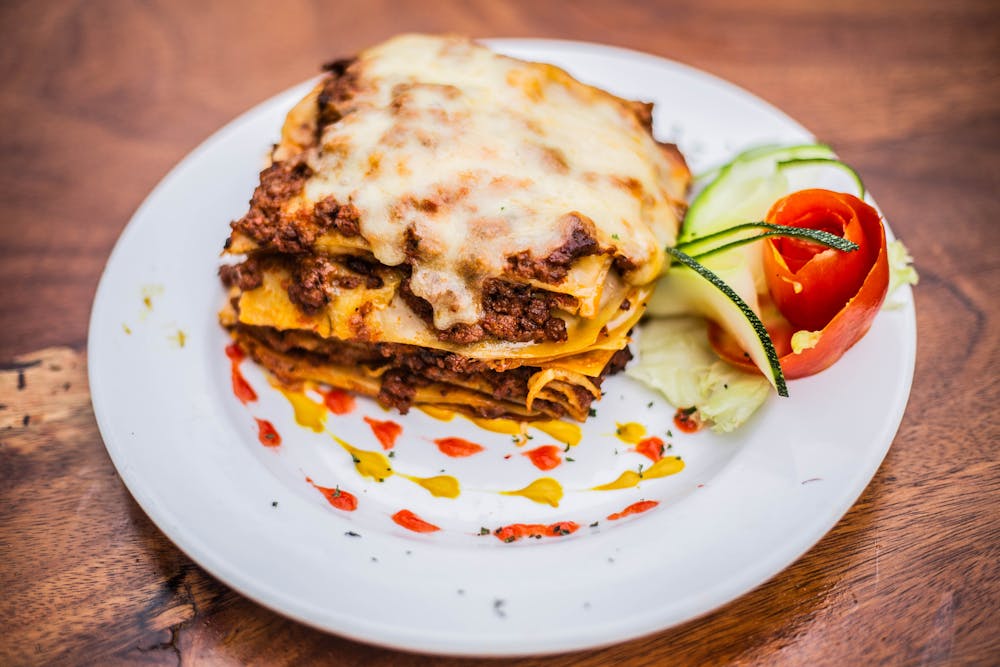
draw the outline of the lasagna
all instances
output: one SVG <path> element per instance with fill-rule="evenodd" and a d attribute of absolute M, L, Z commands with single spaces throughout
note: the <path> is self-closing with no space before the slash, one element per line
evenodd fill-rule
<path fill-rule="evenodd" d="M 666 268 L 663 248 L 675 240 L 691 176 L 676 146 L 657 142 L 652 135 L 652 105 L 623 99 L 577 81 L 558 67 L 501 56 L 466 38 L 407 34 L 330 65 L 316 87 L 290 111 L 246 213 L 233 223 L 224 251 L 235 259 L 219 270 L 229 298 L 220 318 L 240 345 L 283 384 L 318 383 L 365 394 L 404 413 L 413 406 L 431 406 L 485 418 L 585 420 L 606 376 L 621 370 L 629 359 L 629 332 L 642 315 L 654 282 Z"/>

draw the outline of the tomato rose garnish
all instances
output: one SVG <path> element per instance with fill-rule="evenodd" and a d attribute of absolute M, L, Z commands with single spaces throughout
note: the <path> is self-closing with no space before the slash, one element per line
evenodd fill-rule
<path fill-rule="evenodd" d="M 767 215 L 767 223 L 822 230 L 850 240 L 859 245 L 856 251 L 844 252 L 802 239 L 785 237 L 767 238 L 763 250 L 763 263 L 768 290 L 778 312 L 763 312 L 762 318 L 774 342 L 784 374 L 789 379 L 811 375 L 825 369 L 836 361 L 867 332 L 887 293 L 889 277 L 885 232 L 877 211 L 856 196 L 819 189 L 797 191 L 776 202 Z M 713 325 L 710 329 L 710 340 L 717 353 L 732 363 L 748 369 L 756 368 L 722 329 Z"/>

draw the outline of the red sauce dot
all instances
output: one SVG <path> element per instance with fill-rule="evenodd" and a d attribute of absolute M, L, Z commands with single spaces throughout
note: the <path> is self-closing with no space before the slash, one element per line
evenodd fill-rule
<path fill-rule="evenodd" d="M 239 365 L 245 357 L 245 353 L 238 343 L 233 342 L 224 349 L 227 356 L 231 361 L 231 382 L 234 395 L 244 404 L 257 400 L 257 394 L 246 380 L 239 369 Z"/>
<path fill-rule="evenodd" d="M 402 432 L 402 427 L 394 421 L 389 420 L 381 421 L 365 416 L 364 421 L 370 426 L 373 433 L 385 451 L 393 448 L 397 439 Z"/>
<path fill-rule="evenodd" d="M 654 462 L 662 460 L 664 451 L 664 443 L 662 439 L 652 436 L 642 440 L 635 446 L 635 451 L 645 456 Z"/>
<path fill-rule="evenodd" d="M 578 530 L 579 525 L 571 521 L 566 521 L 564 522 L 559 522 L 549 525 L 546 530 L 549 537 L 558 537 L 568 535 Z"/>
<path fill-rule="evenodd" d="M 278 447 L 282 441 L 280 436 L 271 422 L 262 419 L 254 418 L 258 426 L 258 438 L 261 444 L 267 447 Z"/>
<path fill-rule="evenodd" d="M 696 415 L 695 408 L 679 408 L 676 412 L 673 419 L 674 425 L 680 430 L 686 433 L 693 433 L 697 432 L 703 427 L 703 423 Z"/>
<path fill-rule="evenodd" d="M 245 357 L 245 353 L 239 344 L 234 342 L 229 345 L 225 348 L 225 352 L 228 358 L 234 363 L 240 363 Z"/>
<path fill-rule="evenodd" d="M 252 387 L 243 376 L 237 364 L 233 362 L 231 377 L 233 391 L 237 398 L 244 404 L 251 402 L 256 401 L 258 397 L 256 393 Z"/>
<path fill-rule="evenodd" d="M 574 522 L 566 521 L 548 525 L 540 524 L 512 524 L 496 529 L 492 534 L 506 544 L 524 538 L 560 537 L 571 534 L 576 531 L 580 526 Z"/>
<path fill-rule="evenodd" d="M 543 524 L 512 524 L 496 529 L 493 534 L 502 541 L 509 543 L 525 537 L 541 537 L 545 535 L 547 527 Z"/>
<path fill-rule="evenodd" d="M 392 520 L 399 525 L 414 532 L 425 533 L 440 531 L 440 527 L 425 521 L 409 510 L 403 509 L 392 515 Z"/>
<path fill-rule="evenodd" d="M 341 415 L 351 413 L 355 406 L 355 398 L 353 394 L 339 389 L 330 389 L 329 391 L 321 392 L 324 398 L 324 403 L 329 410 L 334 414 Z"/>
<path fill-rule="evenodd" d="M 323 495 L 332 506 L 343 511 L 352 511 L 356 510 L 358 503 L 357 498 L 352 494 L 337 487 L 332 488 L 320 486 L 316 484 L 307 476 L 306 481 L 323 494 Z"/>
<path fill-rule="evenodd" d="M 459 438 L 447 437 L 436 439 L 433 441 L 441 452 L 450 457 L 467 457 L 483 451 L 485 448 L 478 444 Z"/>
<path fill-rule="evenodd" d="M 553 445 L 546 445 L 524 452 L 523 455 L 529 457 L 533 465 L 542 470 L 550 470 L 558 466 L 562 461 L 560 454 L 560 448 Z"/>
<path fill-rule="evenodd" d="M 640 501 L 630 505 L 621 511 L 608 515 L 606 520 L 617 520 L 627 516 L 644 512 L 652 509 L 658 505 L 658 501 L 653 501 Z"/>

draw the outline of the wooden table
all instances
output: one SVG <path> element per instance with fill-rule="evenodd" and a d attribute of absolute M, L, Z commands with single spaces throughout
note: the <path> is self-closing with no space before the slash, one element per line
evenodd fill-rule
<path fill-rule="evenodd" d="M 791 113 L 857 167 L 916 258 L 922 280 L 916 291 L 919 345 L 912 397 L 897 438 L 879 473 L 849 514 L 806 556 L 760 588 L 700 620 L 636 641 L 597 651 L 517 664 L 587 665 L 626 661 L 636 664 L 997 664 L 1000 660 L 1000 432 L 997 428 L 1000 234 L 1000 13 L 995 2 L 909 3 L 779 1 L 764 9 L 749 0 L 615 3 L 497 2 L 89 2 L 60 0 L 51 2 L 5 2 L 0 9 L 0 202 L 0 544 L 0 664 L 232 663 L 422 665 L 446 661 L 379 649 L 323 634 L 274 614 L 214 581 L 163 537 L 126 492 L 106 455 L 91 412 L 85 374 L 87 319 L 95 286 L 110 249 L 135 208 L 170 167 L 230 118 L 316 71 L 317 64 L 403 31 L 454 31 L 479 36 L 538 36 L 607 42 L 673 58 L 740 84 Z"/>

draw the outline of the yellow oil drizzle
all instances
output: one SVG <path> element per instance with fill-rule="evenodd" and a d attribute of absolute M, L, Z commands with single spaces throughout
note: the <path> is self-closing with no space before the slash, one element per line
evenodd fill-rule
<path fill-rule="evenodd" d="M 435 419 L 442 421 L 451 421 L 455 415 L 454 411 L 431 405 L 418 405 L 417 407 L 426 414 Z"/>
<path fill-rule="evenodd" d="M 178 329 L 174 335 L 168 336 L 169 340 L 180 348 L 184 348 L 187 340 L 187 334 L 182 330 Z"/>
<path fill-rule="evenodd" d="M 514 420 L 501 418 L 491 419 L 472 417 L 467 418 L 481 428 L 490 431 L 504 434 L 520 436 L 524 434 L 525 430 L 525 424 Z"/>
<path fill-rule="evenodd" d="M 530 426 L 539 430 L 551 436 L 560 442 L 572 446 L 578 445 L 582 438 L 582 431 L 580 425 L 560 420 L 551 420 L 553 421 L 537 422 L 531 423 Z"/>
<path fill-rule="evenodd" d="M 617 423 L 616 436 L 621 440 L 630 444 L 637 444 L 646 434 L 646 429 L 642 424 L 634 422 Z"/>
<path fill-rule="evenodd" d="M 547 504 L 553 507 L 558 507 L 559 503 L 563 496 L 563 489 L 560 483 L 555 479 L 548 477 L 544 477 L 536 480 L 527 486 L 518 490 L 501 492 L 502 495 L 515 496 L 521 496 L 538 503 Z"/>
<path fill-rule="evenodd" d="M 327 412 L 325 405 L 312 400 L 304 392 L 293 392 L 277 386 L 279 390 L 292 405 L 295 419 L 297 423 L 318 433 L 324 431 Z"/>
<path fill-rule="evenodd" d="M 461 415 L 483 429 L 489 431 L 518 437 L 517 445 L 523 445 L 528 441 L 527 428 L 535 428 L 563 443 L 574 447 L 582 440 L 582 431 L 579 425 L 559 420 L 528 422 L 523 422 L 511 419 L 501 418 L 491 419 Z M 433 418 L 443 421 L 451 421 L 457 413 L 448 409 L 430 405 L 418 405 L 417 407 Z"/>
<path fill-rule="evenodd" d="M 357 472 L 364 477 L 368 477 L 380 482 L 395 474 L 387 457 L 380 453 L 358 449 L 338 437 L 332 436 L 335 441 L 352 455 Z"/>
<path fill-rule="evenodd" d="M 666 457 L 655 463 L 649 468 L 641 473 L 633 470 L 626 470 L 615 480 L 606 484 L 594 487 L 593 490 L 602 491 L 635 487 L 644 479 L 661 478 L 681 472 L 685 467 L 683 461 L 677 457 Z"/>
<path fill-rule="evenodd" d="M 401 476 L 423 487 L 435 497 L 456 498 L 460 495 L 460 488 L 459 481 L 454 477 L 446 475 L 424 478 L 400 474 Z"/>
<path fill-rule="evenodd" d="M 351 454 L 357 472 L 361 475 L 381 482 L 395 473 L 388 458 L 380 452 L 369 451 L 356 448 L 334 435 L 334 441 Z M 435 497 L 457 498 L 460 494 L 460 484 L 455 477 L 442 475 L 426 478 L 397 473 L 402 477 L 417 484 L 425 489 Z"/>

